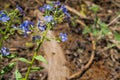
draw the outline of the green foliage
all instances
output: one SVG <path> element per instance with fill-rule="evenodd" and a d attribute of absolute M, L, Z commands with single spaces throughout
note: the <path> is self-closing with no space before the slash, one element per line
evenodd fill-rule
<path fill-rule="evenodd" d="M 96 13 L 99 11 L 99 6 L 95 5 L 94 4 L 91 8 L 90 6 L 90 10 L 91 10 Z"/>
<path fill-rule="evenodd" d="M 0 71 L 0 75 L 2 75 L 12 70 L 15 65 L 15 62 L 14 62 L 12 63 L 11 63 L 5 67 Z"/>
<path fill-rule="evenodd" d="M 18 58 L 18 60 L 26 63 L 30 64 L 31 62 L 24 58 Z"/>
<path fill-rule="evenodd" d="M 40 55 L 39 55 L 35 57 L 35 59 L 43 62 L 47 64 L 48 63 L 44 57 Z"/>
<path fill-rule="evenodd" d="M 120 34 L 116 32 L 114 34 L 115 39 L 118 41 L 120 41 Z"/>
<path fill-rule="evenodd" d="M 91 28 L 90 30 L 89 26 L 85 26 L 84 30 L 83 30 L 82 34 L 87 34 L 91 32 Z"/>
<path fill-rule="evenodd" d="M 41 46 L 45 40 L 50 41 L 52 38 L 51 39 L 47 38 L 47 35 L 48 31 L 52 30 L 56 24 L 61 23 L 65 21 L 69 21 L 70 17 L 70 15 L 67 10 L 65 6 L 58 2 L 57 3 L 57 4 L 53 2 L 53 3 L 49 4 L 51 5 L 46 5 L 41 8 L 45 9 L 43 10 L 44 16 L 43 14 L 44 18 L 42 21 L 40 18 L 40 23 L 38 27 L 40 30 L 41 28 L 41 27 L 45 26 L 45 27 L 41 35 L 42 35 L 38 41 L 36 41 L 37 43 L 37 48 L 35 48 L 34 53 L 31 60 L 29 61 L 28 59 L 21 57 L 20 59 L 18 56 L 11 54 L 10 53 L 10 49 L 3 46 L 3 43 L 8 40 L 12 35 L 13 37 L 17 30 L 18 35 L 19 34 L 24 34 L 26 38 L 28 33 L 33 33 L 35 29 L 33 26 L 29 26 L 35 24 L 30 21 L 26 20 L 21 24 L 19 16 L 21 15 L 19 13 L 23 14 L 23 11 L 21 7 L 17 6 L 17 9 L 9 11 L 10 12 L 4 11 L 5 13 L 4 17 L 2 12 L 1 14 L 0 12 L 0 19 L 1 17 L 0 24 L 1 25 L 6 27 L 3 27 L 3 29 L 0 28 L 0 37 L 1 35 L 0 42 L 0 58 L 2 59 L 6 58 L 10 59 L 15 58 L 15 61 L 18 60 L 26 63 L 29 64 L 28 69 L 26 73 L 25 78 L 22 78 L 22 76 L 18 69 L 15 70 L 15 76 L 16 80 L 28 80 L 29 73 L 32 71 L 38 71 L 44 68 L 40 67 L 33 67 L 34 61 L 35 60 L 41 61 L 46 63 L 46 64 L 48 63 L 44 57 L 40 55 L 37 56 L 37 52 L 38 53 Z M 12 63 L 11 63 L 5 67 L 0 71 L 0 75 L 2 75 L 8 72 L 13 69 L 14 65 L 15 67 L 15 62 L 14 62 Z M 30 42 L 26 43 L 26 47 L 29 48 L 30 48 L 34 46 L 33 42 Z M 62 40 L 63 38 L 65 42 L 67 39 L 67 34 L 62 34 Z M 16 25 L 19 25 L 19 27 L 16 27 Z M 72 24 L 76 25 L 75 23 Z M 52 9 L 49 8 L 51 7 Z"/>
<path fill-rule="evenodd" d="M 12 53 L 9 55 L 4 57 L 10 59 L 17 57 L 16 56 L 16 55 Z"/>
<path fill-rule="evenodd" d="M 18 10 L 14 9 L 16 10 L 11 10 L 10 12 L 4 11 L 10 18 L 10 20 L 6 22 L 4 22 L 4 23 L 0 21 L 0 25 L 1 24 L 5 26 L 5 31 L 4 29 L 0 29 L 0 33 L 2 37 L 1 36 L 0 43 L 0 50 L 1 48 L 4 40 L 5 41 L 11 36 L 9 35 L 13 35 L 15 31 L 15 30 L 12 26 L 15 24 L 20 24 L 19 14 L 17 13 L 19 13 Z"/>
<path fill-rule="evenodd" d="M 16 80 L 22 80 L 22 76 L 20 72 L 19 72 L 17 68 L 15 71 L 15 76 Z"/>
<path fill-rule="evenodd" d="M 112 34 L 112 33 L 108 27 L 107 24 L 106 24 L 99 19 L 98 19 L 96 15 L 96 18 L 94 20 L 94 24 L 90 25 L 91 26 L 86 26 L 83 31 L 83 34 L 87 34 L 91 33 L 95 38 L 97 40 L 98 40 L 105 37 L 106 36 Z M 96 14 L 96 13 L 95 12 L 95 14 Z"/>
<path fill-rule="evenodd" d="M 44 68 L 42 67 L 31 67 L 31 71 L 33 72 L 42 70 Z"/>
<path fill-rule="evenodd" d="M 100 21 L 98 21 L 97 26 L 98 27 L 93 28 L 94 25 L 90 26 L 91 27 L 86 26 L 83 31 L 83 34 L 93 33 L 91 34 L 96 37 L 97 41 L 98 40 L 104 37 L 105 36 L 112 34 L 112 33 L 105 23 L 104 23 Z"/>

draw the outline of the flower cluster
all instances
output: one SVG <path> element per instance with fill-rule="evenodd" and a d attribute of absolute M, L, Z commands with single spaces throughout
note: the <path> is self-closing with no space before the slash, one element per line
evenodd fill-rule
<path fill-rule="evenodd" d="M 0 53 L 3 55 L 1 56 L 6 56 L 10 54 L 9 49 L 5 47 L 2 47 L 0 51 Z"/>
<path fill-rule="evenodd" d="M 46 29 L 46 25 L 42 24 L 41 20 L 39 18 L 37 25 L 40 31 L 44 31 Z"/>
<path fill-rule="evenodd" d="M 23 12 L 22 6 L 21 8 L 18 4 L 16 7 L 23 16 L 24 14 L 24 10 Z"/>
<path fill-rule="evenodd" d="M 45 10 L 52 10 L 53 6 L 49 5 L 45 4 L 47 5 L 45 5 L 42 7 L 40 7 L 40 11 L 43 12 L 45 12 Z"/>
<path fill-rule="evenodd" d="M 31 31 L 30 27 L 34 25 L 33 22 L 26 20 L 20 25 L 20 28 L 23 32 L 25 37 L 26 35 L 27 37 L 27 33 Z"/>
<path fill-rule="evenodd" d="M 7 14 L 2 11 L 0 11 L 0 21 L 4 22 L 8 22 L 6 21 L 10 20 L 10 18 Z"/>
<path fill-rule="evenodd" d="M 39 8 L 40 11 L 44 13 L 44 20 L 42 21 L 43 20 L 38 20 L 38 27 L 40 31 L 44 31 L 46 28 L 46 26 L 47 28 L 49 23 L 51 26 L 55 26 L 55 24 L 63 22 L 65 19 L 70 19 L 70 15 L 67 10 L 65 6 L 64 5 L 60 5 L 62 4 L 58 1 L 57 2 L 53 2 L 50 4 L 46 4 L 42 7 Z M 67 34 L 60 33 L 60 38 L 62 42 L 63 40 L 63 42 L 67 40 Z"/>

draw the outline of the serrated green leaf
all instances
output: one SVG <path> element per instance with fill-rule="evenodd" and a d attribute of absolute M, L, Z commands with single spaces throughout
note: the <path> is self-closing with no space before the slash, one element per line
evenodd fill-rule
<path fill-rule="evenodd" d="M 120 34 L 116 32 L 115 33 L 114 35 L 116 40 L 119 41 L 120 41 Z"/>
<path fill-rule="evenodd" d="M 90 28 L 86 26 L 83 31 L 82 34 L 86 34 L 91 32 Z"/>
<path fill-rule="evenodd" d="M 11 63 L 5 67 L 0 71 L 0 75 L 2 75 L 8 72 L 13 69 L 14 65 L 15 67 L 15 62 L 14 62 L 12 63 Z"/>
<path fill-rule="evenodd" d="M 101 31 L 104 33 L 102 34 L 107 35 L 112 34 L 110 30 L 109 29 L 105 29 Z"/>
<path fill-rule="evenodd" d="M 92 34 L 96 36 L 98 35 L 100 31 L 96 29 L 93 29 Z"/>
<path fill-rule="evenodd" d="M 48 63 L 44 57 L 40 55 L 39 55 L 35 57 L 35 59 L 46 63 L 47 64 Z"/>
<path fill-rule="evenodd" d="M 105 23 L 101 22 L 99 22 L 100 27 L 102 28 L 106 28 L 107 26 Z"/>
<path fill-rule="evenodd" d="M 15 71 L 15 74 L 16 80 L 21 80 L 22 79 L 22 75 L 21 74 L 18 70 L 17 68 Z"/>
<path fill-rule="evenodd" d="M 31 62 L 24 58 L 18 58 L 18 60 L 19 60 L 26 63 L 30 64 Z"/>

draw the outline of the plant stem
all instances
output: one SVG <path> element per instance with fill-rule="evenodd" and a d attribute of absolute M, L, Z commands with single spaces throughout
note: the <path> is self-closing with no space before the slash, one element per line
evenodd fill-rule
<path fill-rule="evenodd" d="M 3 40 L 3 36 L 0 40 L 0 50 L 2 48 Z"/>
<path fill-rule="evenodd" d="M 25 79 L 23 80 L 27 80 L 30 73 L 31 68 L 34 62 L 36 56 L 40 48 L 46 37 L 48 31 L 49 31 L 51 27 L 48 23 L 48 26 L 44 34 L 37 47 L 34 53 L 30 64 L 26 73 Z"/>

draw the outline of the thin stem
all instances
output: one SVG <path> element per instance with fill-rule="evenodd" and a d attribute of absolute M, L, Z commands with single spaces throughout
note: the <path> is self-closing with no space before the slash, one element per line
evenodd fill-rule
<path fill-rule="evenodd" d="M 0 40 L 0 50 L 2 48 L 3 40 L 3 36 Z"/>
<path fill-rule="evenodd" d="M 48 26 L 44 34 L 37 47 L 34 53 L 30 64 L 26 73 L 25 80 L 27 80 L 32 66 L 34 62 L 36 56 L 40 48 L 46 37 L 48 31 L 49 31 L 51 27 L 48 23 Z"/>

